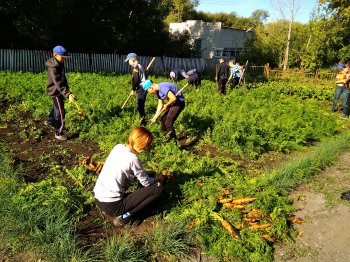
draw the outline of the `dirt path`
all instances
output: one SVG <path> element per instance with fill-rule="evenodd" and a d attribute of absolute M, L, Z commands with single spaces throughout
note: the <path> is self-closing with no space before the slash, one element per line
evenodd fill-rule
<path fill-rule="evenodd" d="M 343 200 L 339 199 L 342 192 L 350 190 L 350 153 L 344 153 L 334 166 L 328 168 L 320 174 L 316 176 L 313 182 L 299 187 L 291 196 L 294 200 L 294 204 L 298 209 L 296 216 L 304 219 L 306 223 L 294 226 L 299 234 L 295 243 L 284 243 L 276 245 L 275 256 L 275 261 L 293 261 L 304 262 L 308 261 L 323 262 L 335 261 L 344 262 L 350 261 L 350 250 L 349 246 L 350 240 L 350 201 Z"/>

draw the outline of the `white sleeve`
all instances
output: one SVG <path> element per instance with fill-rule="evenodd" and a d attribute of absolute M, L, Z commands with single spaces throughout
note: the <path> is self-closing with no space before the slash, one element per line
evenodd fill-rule
<path fill-rule="evenodd" d="M 143 170 L 141 161 L 136 157 L 133 161 L 132 164 L 131 168 L 134 175 L 144 187 L 150 186 L 150 185 L 154 184 L 154 178 L 151 177 L 147 175 L 147 173 Z"/>

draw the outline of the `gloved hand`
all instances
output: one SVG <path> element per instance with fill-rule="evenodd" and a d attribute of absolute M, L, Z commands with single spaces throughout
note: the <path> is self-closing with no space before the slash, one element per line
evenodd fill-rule
<path fill-rule="evenodd" d="M 70 94 L 68 97 L 69 102 L 74 102 L 75 100 L 75 98 L 73 94 Z"/>

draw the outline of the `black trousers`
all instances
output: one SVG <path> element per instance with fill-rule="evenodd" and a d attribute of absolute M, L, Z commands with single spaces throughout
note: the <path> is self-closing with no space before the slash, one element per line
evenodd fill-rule
<path fill-rule="evenodd" d="M 226 84 L 228 80 L 227 78 L 220 78 L 218 81 L 218 92 L 225 95 L 226 93 Z"/>
<path fill-rule="evenodd" d="M 195 74 L 190 75 L 188 79 L 188 83 L 191 85 L 195 85 L 196 89 L 197 87 L 198 89 L 201 84 L 201 79 L 199 74 L 195 73 Z"/>
<path fill-rule="evenodd" d="M 147 187 L 143 187 L 138 189 L 131 193 L 126 194 L 124 198 L 118 201 L 114 202 L 101 202 L 97 199 L 95 200 L 98 207 L 107 214 L 113 216 L 119 216 L 127 212 L 128 212 L 134 217 L 140 215 L 142 211 L 150 207 L 161 194 L 164 187 L 162 183 L 156 182 L 156 183 Z"/>
<path fill-rule="evenodd" d="M 231 90 L 234 88 L 238 87 L 240 78 L 238 77 L 234 77 L 236 78 L 231 79 L 230 83 L 231 87 Z"/>
<path fill-rule="evenodd" d="M 48 124 L 54 127 L 55 129 L 56 135 L 61 135 L 64 127 L 65 110 L 64 107 L 64 99 L 63 95 L 60 95 L 56 97 L 51 97 L 53 101 L 54 105 L 50 112 L 48 119 Z"/>
<path fill-rule="evenodd" d="M 143 118 L 145 118 L 145 102 L 147 94 L 147 90 L 146 92 L 141 86 L 137 91 L 136 90 L 137 94 L 136 106 L 140 116 Z"/>
<path fill-rule="evenodd" d="M 176 133 L 173 125 L 179 115 L 185 107 L 185 102 L 176 102 L 176 104 L 175 104 L 169 108 L 169 109 L 161 118 L 161 128 L 164 132 L 165 131 L 169 132 L 169 136 L 168 139 L 176 139 Z"/>
<path fill-rule="evenodd" d="M 350 116 L 350 93 L 347 97 L 347 102 L 346 106 L 345 115 Z"/>

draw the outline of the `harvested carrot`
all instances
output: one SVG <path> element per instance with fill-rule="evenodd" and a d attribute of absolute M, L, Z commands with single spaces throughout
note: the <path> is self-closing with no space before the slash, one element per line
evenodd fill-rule
<path fill-rule="evenodd" d="M 95 164 L 92 159 L 91 157 L 87 157 L 79 163 L 80 165 L 85 167 L 87 170 L 92 171 L 99 172 L 101 171 L 104 164 L 104 161 L 100 161 Z"/>
<path fill-rule="evenodd" d="M 253 223 L 249 223 L 251 228 L 258 229 L 263 229 L 267 228 L 271 226 L 270 224 L 261 224 Z"/>
<path fill-rule="evenodd" d="M 210 215 L 216 220 L 220 221 L 221 225 L 227 230 L 232 237 L 236 239 L 240 239 L 239 231 L 235 228 L 232 226 L 230 222 L 222 218 L 218 213 L 214 212 L 213 211 Z"/>
<path fill-rule="evenodd" d="M 97 173 L 101 172 L 102 169 L 104 164 L 104 161 L 100 161 L 96 163 L 96 167 L 95 167 L 94 171 L 99 172 Z"/>
<path fill-rule="evenodd" d="M 253 218 L 244 217 L 243 220 L 247 222 L 255 222 L 256 220 L 257 219 Z"/>
<path fill-rule="evenodd" d="M 242 205 L 239 205 L 231 203 L 225 203 L 222 205 L 228 208 L 233 208 L 242 209 L 246 206 Z"/>
<path fill-rule="evenodd" d="M 289 221 L 293 223 L 299 224 L 303 224 L 305 221 L 304 219 L 295 217 L 296 216 L 291 216 L 293 217 L 289 217 L 288 220 Z"/>
<path fill-rule="evenodd" d="M 256 198 L 252 198 L 248 197 L 246 198 L 241 198 L 232 200 L 232 203 L 237 204 L 247 204 L 253 202 L 255 199 L 256 201 Z"/>
<path fill-rule="evenodd" d="M 217 202 L 222 204 L 231 202 L 232 200 L 232 198 L 218 198 Z"/>
<path fill-rule="evenodd" d="M 194 219 L 192 219 L 189 226 L 189 231 L 192 231 L 196 223 L 196 220 Z"/>
<path fill-rule="evenodd" d="M 262 212 L 258 209 L 256 209 L 256 208 L 248 212 L 247 216 L 250 217 L 256 218 L 260 218 L 262 216 Z"/>
<path fill-rule="evenodd" d="M 267 235 L 268 234 L 263 234 L 262 237 L 270 242 L 275 242 L 276 241 L 276 237 Z"/>

